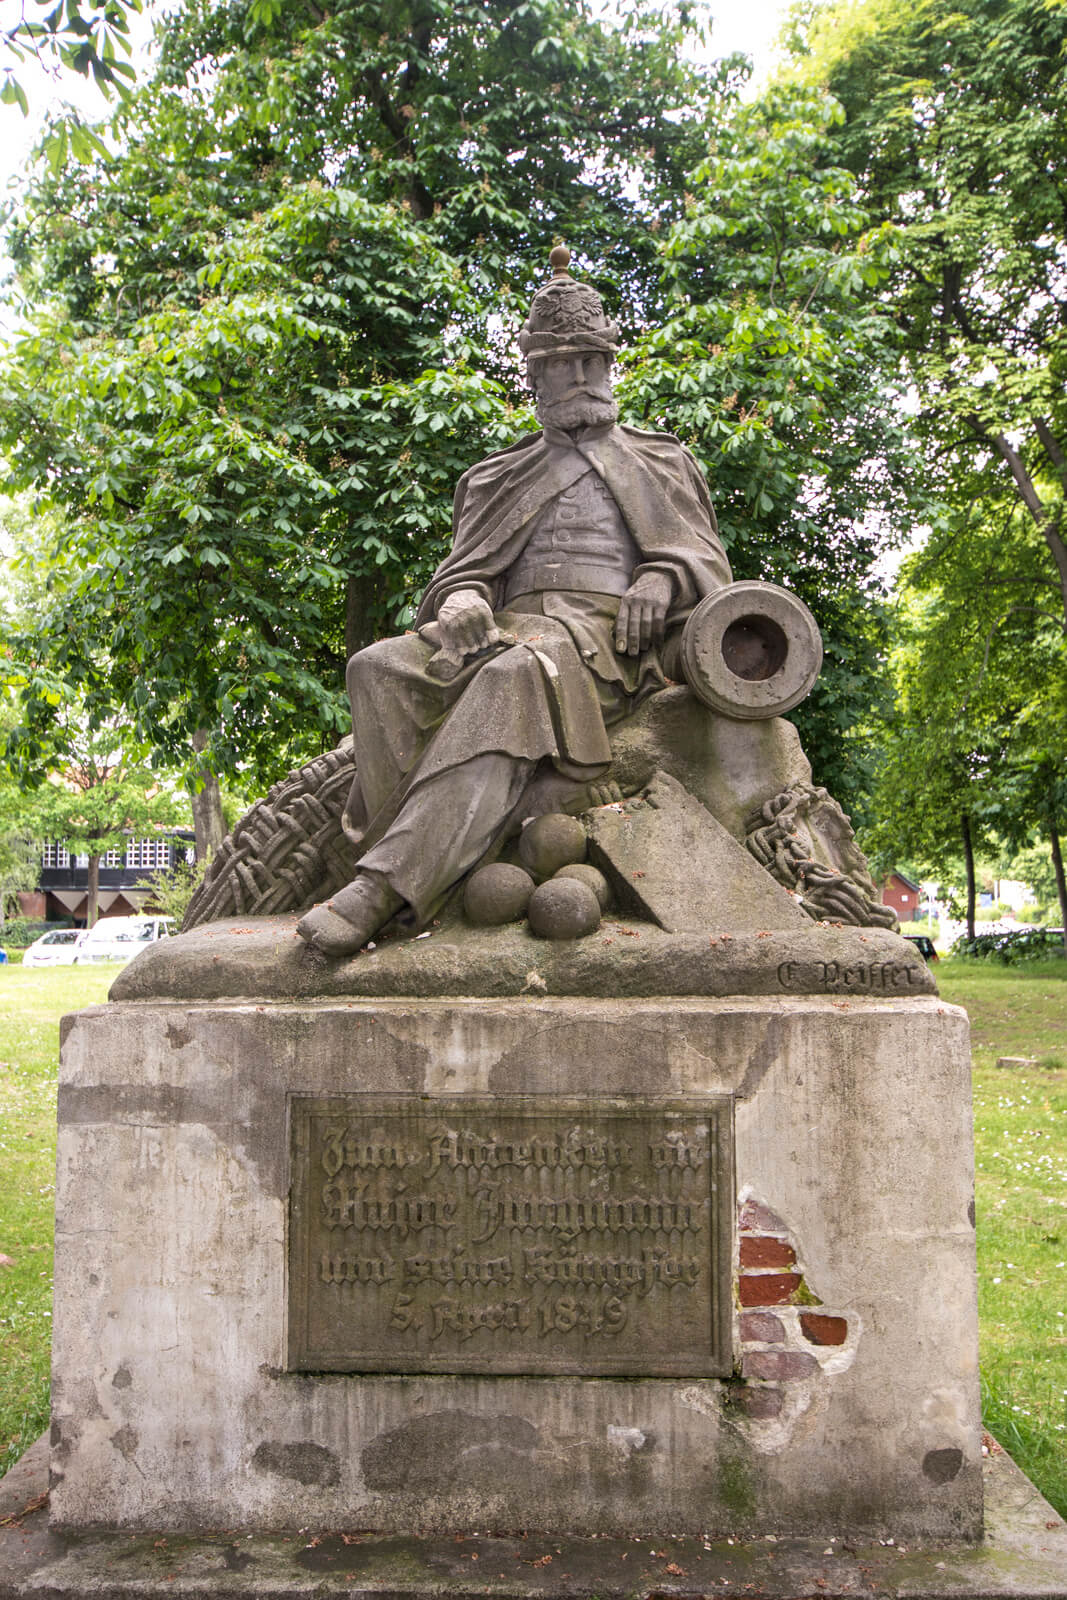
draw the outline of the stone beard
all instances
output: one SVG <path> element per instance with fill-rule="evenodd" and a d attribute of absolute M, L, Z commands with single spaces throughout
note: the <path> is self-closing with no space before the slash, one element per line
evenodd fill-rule
<path fill-rule="evenodd" d="M 537 364 L 532 364 L 530 376 L 531 386 L 534 392 L 536 417 L 542 425 L 569 432 L 582 428 L 614 423 L 618 417 L 618 405 L 613 395 L 609 376 L 606 372 L 601 380 L 587 379 L 559 398 L 549 399 L 539 388 L 537 382 Z"/>

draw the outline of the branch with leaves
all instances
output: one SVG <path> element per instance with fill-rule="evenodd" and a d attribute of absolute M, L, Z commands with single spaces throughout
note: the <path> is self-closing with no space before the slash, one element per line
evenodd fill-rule
<path fill-rule="evenodd" d="M 130 18 L 143 12 L 143 0 L 18 0 L 18 20 L 0 27 L 0 104 L 18 107 L 24 116 L 29 115 L 29 99 L 17 69 L 32 59 L 59 86 L 66 71 L 94 81 L 105 99 L 127 100 L 136 75 L 130 61 Z M 69 152 L 82 163 L 94 156 L 108 157 L 107 147 L 96 132 L 75 110 L 67 109 L 53 118 L 41 146 L 54 172 L 60 172 Z"/>

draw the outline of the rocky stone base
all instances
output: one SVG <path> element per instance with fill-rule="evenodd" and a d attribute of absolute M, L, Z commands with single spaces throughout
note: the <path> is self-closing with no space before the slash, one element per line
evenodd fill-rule
<path fill-rule="evenodd" d="M 352 958 L 329 961 L 316 957 L 296 934 L 296 916 L 237 918 L 211 923 L 147 947 L 117 978 L 110 992 L 114 1001 L 262 999 L 290 1001 L 337 997 L 467 997 L 481 999 L 550 996 L 610 998 L 828 995 L 842 997 L 904 997 L 936 994 L 934 976 L 912 944 L 891 930 L 807 923 L 787 929 L 773 927 L 742 933 L 726 930 L 670 933 L 650 921 L 608 912 L 598 932 L 582 939 L 559 941 L 536 938 L 524 923 L 489 928 L 468 926 L 456 910 L 442 923 L 413 938 L 394 931 Z"/>

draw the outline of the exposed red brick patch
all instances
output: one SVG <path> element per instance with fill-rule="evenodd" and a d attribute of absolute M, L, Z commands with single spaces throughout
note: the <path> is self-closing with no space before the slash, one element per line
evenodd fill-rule
<path fill-rule="evenodd" d="M 768 1207 L 757 1201 L 748 1198 L 740 1207 L 739 1218 L 739 1227 L 744 1232 L 764 1232 L 784 1234 L 788 1232 L 786 1223 Z"/>
<path fill-rule="evenodd" d="M 807 1377 L 818 1367 L 815 1357 L 805 1352 L 785 1351 L 758 1351 L 745 1354 L 742 1361 L 742 1375 L 746 1378 L 757 1378 L 775 1381 L 785 1381 Z"/>
<path fill-rule="evenodd" d="M 771 1419 L 778 1416 L 782 1409 L 784 1397 L 780 1389 L 769 1387 L 738 1384 L 733 1386 L 729 1399 L 731 1409 L 742 1412 L 750 1418 L 758 1420 Z"/>
<path fill-rule="evenodd" d="M 751 1341 L 774 1342 L 785 1338 L 785 1328 L 780 1319 L 771 1312 L 755 1311 L 742 1314 L 740 1321 L 740 1335 L 742 1340 Z"/>
<path fill-rule="evenodd" d="M 796 1261 L 796 1255 L 794 1249 L 785 1239 L 768 1237 L 743 1236 L 740 1241 L 740 1267 L 792 1267 Z"/>
<path fill-rule="evenodd" d="M 800 1286 L 801 1278 L 797 1273 L 773 1274 L 743 1275 L 739 1278 L 739 1296 L 742 1307 L 759 1307 L 786 1304 Z"/>
<path fill-rule="evenodd" d="M 803 1333 L 810 1343 L 822 1346 L 840 1345 L 846 1342 L 848 1327 L 846 1318 L 811 1312 L 801 1312 L 799 1319 Z"/>

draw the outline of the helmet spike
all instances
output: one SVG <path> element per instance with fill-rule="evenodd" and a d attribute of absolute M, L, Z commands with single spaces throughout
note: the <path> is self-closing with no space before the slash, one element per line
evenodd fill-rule
<path fill-rule="evenodd" d="M 549 262 L 555 277 L 569 276 L 568 269 L 571 258 L 571 254 L 567 246 L 561 243 L 553 247 L 549 256 Z"/>

